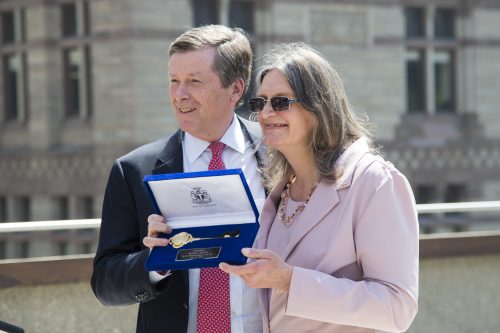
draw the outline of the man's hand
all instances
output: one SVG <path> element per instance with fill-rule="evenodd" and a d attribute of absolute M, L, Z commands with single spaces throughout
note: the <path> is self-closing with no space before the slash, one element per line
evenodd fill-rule
<path fill-rule="evenodd" d="M 221 263 L 219 266 L 222 270 L 228 273 L 237 275 L 241 277 L 249 287 L 256 288 L 272 288 L 282 292 L 288 292 L 290 287 L 291 279 L 293 271 L 293 267 L 284 262 L 284 261 L 279 255 L 272 251 L 267 249 L 257 249 L 245 248 L 241 250 L 245 256 L 254 260 L 244 265 L 230 265 L 226 263 Z"/>
<path fill-rule="evenodd" d="M 143 240 L 143 244 L 151 249 L 157 246 L 165 246 L 169 244 L 168 239 L 162 238 L 158 238 L 159 233 L 169 234 L 172 230 L 170 226 L 166 222 L 162 215 L 153 214 L 148 217 L 148 235 Z"/>

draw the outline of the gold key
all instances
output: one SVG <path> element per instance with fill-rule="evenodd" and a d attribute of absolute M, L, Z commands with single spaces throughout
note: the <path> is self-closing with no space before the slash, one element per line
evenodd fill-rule
<path fill-rule="evenodd" d="M 240 233 L 240 232 L 239 228 L 235 230 L 230 232 L 226 232 L 220 235 L 212 237 L 198 238 L 193 237 L 190 233 L 185 232 L 181 232 L 175 235 L 168 240 L 171 245 L 175 248 L 180 248 L 187 244 L 195 241 L 204 240 L 223 238 L 235 238 L 239 237 Z"/>

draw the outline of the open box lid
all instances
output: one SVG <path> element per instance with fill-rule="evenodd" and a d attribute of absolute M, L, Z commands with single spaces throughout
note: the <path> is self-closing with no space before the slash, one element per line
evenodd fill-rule
<path fill-rule="evenodd" d="M 228 169 L 222 170 L 154 175 L 149 175 L 144 178 L 144 182 L 152 199 L 155 211 L 164 217 L 170 226 L 175 229 L 230 224 L 257 223 L 258 219 L 258 211 L 243 173 L 241 169 Z"/>

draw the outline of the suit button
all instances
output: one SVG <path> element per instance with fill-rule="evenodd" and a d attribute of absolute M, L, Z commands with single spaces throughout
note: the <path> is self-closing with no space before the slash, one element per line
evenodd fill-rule
<path fill-rule="evenodd" d="M 141 292 L 135 295 L 135 299 L 139 302 L 144 302 L 148 300 L 150 295 L 149 292 L 145 291 L 141 291 Z"/>

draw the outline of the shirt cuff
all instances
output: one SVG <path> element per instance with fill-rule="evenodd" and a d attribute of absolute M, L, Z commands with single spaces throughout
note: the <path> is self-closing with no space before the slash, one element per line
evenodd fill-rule
<path fill-rule="evenodd" d="M 153 285 L 157 284 L 159 282 L 170 275 L 171 275 L 171 271 L 169 270 L 167 271 L 163 271 L 159 272 L 155 271 L 151 271 L 149 272 L 149 276 L 150 280 Z"/>

